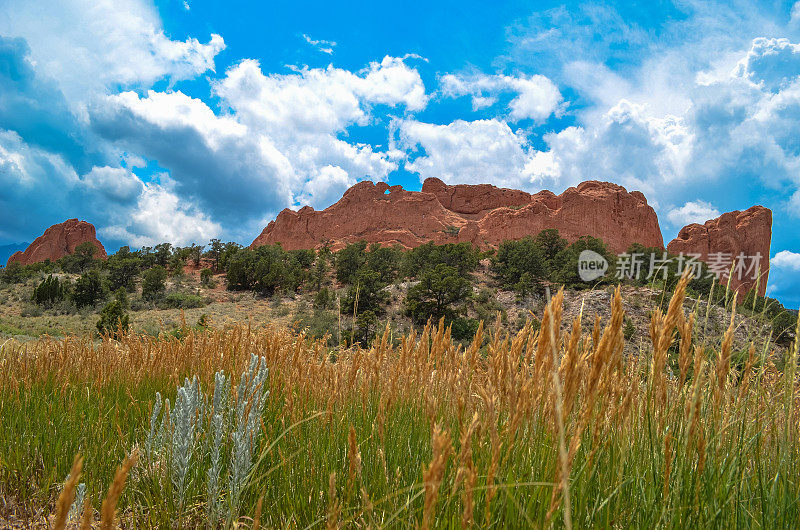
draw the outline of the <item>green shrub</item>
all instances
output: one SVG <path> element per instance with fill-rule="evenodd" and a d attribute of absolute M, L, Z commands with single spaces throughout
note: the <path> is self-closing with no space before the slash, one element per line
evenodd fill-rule
<path fill-rule="evenodd" d="M 329 266 L 329 262 L 332 258 L 332 254 L 330 250 L 326 245 L 317 252 L 317 256 L 314 265 L 314 270 L 311 276 L 312 289 L 320 290 L 325 282 Z"/>
<path fill-rule="evenodd" d="M 67 272 L 78 273 L 85 271 L 95 265 L 96 261 L 94 257 L 98 250 L 93 243 L 87 241 L 78 245 L 73 253 L 58 260 L 59 265 L 61 269 Z"/>
<path fill-rule="evenodd" d="M 4 283 L 13 284 L 20 283 L 28 277 L 26 273 L 25 267 L 18 262 L 12 262 L 0 271 L 0 277 Z"/>
<path fill-rule="evenodd" d="M 502 287 L 525 294 L 534 289 L 536 283 L 547 277 L 548 273 L 546 266 L 545 254 L 539 244 L 530 236 L 514 241 L 504 241 L 500 244 L 497 254 L 492 260 L 492 269 L 496 278 Z"/>
<path fill-rule="evenodd" d="M 165 269 L 168 267 L 170 259 L 172 256 L 172 245 L 167 242 L 156 245 L 153 249 L 153 253 L 156 263 L 160 266 Z"/>
<path fill-rule="evenodd" d="M 266 296 L 270 296 L 280 289 L 290 293 L 294 292 L 311 278 L 309 269 L 314 260 L 315 255 L 313 250 L 284 251 L 280 245 L 266 245 L 253 249 L 242 249 L 235 254 L 228 265 L 227 274 L 228 290 L 255 290 Z"/>
<path fill-rule="evenodd" d="M 101 277 L 98 271 L 93 269 L 80 276 L 76 282 L 72 296 L 75 303 L 78 308 L 93 306 L 105 297 L 105 291 Z"/>
<path fill-rule="evenodd" d="M 377 272 L 382 282 L 388 284 L 394 280 L 399 270 L 402 258 L 402 250 L 397 247 L 388 247 L 374 244 L 369 247 L 369 250 L 366 254 L 366 262 L 364 266 L 373 271 Z"/>
<path fill-rule="evenodd" d="M 326 345 L 331 346 L 338 344 L 338 331 L 339 319 L 336 312 L 322 309 L 316 309 L 309 314 L 298 315 L 298 320 L 301 327 L 305 329 L 306 333 L 310 336 L 316 339 L 322 339 L 327 337 Z"/>
<path fill-rule="evenodd" d="M 200 282 L 202 286 L 209 288 L 213 288 L 216 284 L 213 278 L 213 274 L 212 270 L 208 268 L 205 268 L 200 271 Z"/>
<path fill-rule="evenodd" d="M 772 327 L 774 340 L 782 344 L 789 345 L 795 338 L 795 333 L 798 316 L 797 311 L 787 310 L 783 310 L 772 319 Z"/>
<path fill-rule="evenodd" d="M 162 265 L 157 265 L 144 272 L 142 280 L 142 297 L 146 300 L 154 300 L 162 295 L 166 287 L 166 270 Z"/>
<path fill-rule="evenodd" d="M 479 264 L 481 252 L 470 243 L 465 243 L 437 245 L 432 242 L 422 245 L 405 252 L 403 263 L 403 272 L 406 277 L 417 277 L 440 264 L 455 268 L 460 275 L 464 276 L 475 270 Z"/>
<path fill-rule="evenodd" d="M 373 311 L 367 310 L 358 314 L 356 319 L 354 332 L 352 336 L 353 343 L 357 342 L 363 347 L 368 347 L 374 338 L 378 327 L 379 322 L 376 315 Z"/>
<path fill-rule="evenodd" d="M 67 297 L 69 284 L 65 281 L 61 281 L 56 277 L 50 275 L 34 289 L 32 300 L 38 305 L 50 305 L 63 300 Z"/>
<path fill-rule="evenodd" d="M 441 263 L 423 274 L 419 282 L 408 290 L 406 301 L 406 313 L 418 324 L 423 324 L 430 318 L 437 321 L 443 317 L 450 322 L 456 317 L 457 306 L 462 305 L 471 294 L 471 286 L 469 281 L 458 273 L 456 268 Z"/>
<path fill-rule="evenodd" d="M 329 305 L 331 297 L 330 292 L 327 288 L 323 287 L 318 292 L 315 297 L 314 302 L 314 306 L 317 308 L 325 308 Z"/>
<path fill-rule="evenodd" d="M 27 304 L 20 310 L 20 315 L 23 317 L 37 317 L 42 316 L 43 312 L 42 308 L 40 306 L 31 304 Z"/>
<path fill-rule="evenodd" d="M 542 280 L 558 282 L 561 263 L 566 257 L 565 252 L 569 247 L 567 241 L 560 237 L 557 229 L 547 229 L 542 231 L 534 237 L 528 236 L 518 240 L 506 240 L 501 243 L 495 256 L 492 257 L 492 270 L 496 278 L 503 288 L 516 291 L 523 296 L 537 290 Z M 572 267 L 577 271 L 577 254 Z"/>
<path fill-rule="evenodd" d="M 743 307 L 752 311 L 757 314 L 762 314 L 769 318 L 773 318 L 777 316 L 786 309 L 784 307 L 778 300 L 771 298 L 758 295 L 754 290 L 750 290 L 745 297 L 743 301 Z"/>
<path fill-rule="evenodd" d="M 127 314 L 128 300 L 124 288 L 117 291 L 115 299 L 104 306 L 100 313 L 100 318 L 96 325 L 98 332 L 102 335 L 111 335 L 116 337 L 121 334 L 126 333 L 129 329 L 129 315 Z"/>
<path fill-rule="evenodd" d="M 349 244 L 344 248 L 336 253 L 334 257 L 335 271 L 336 280 L 344 284 L 353 284 L 358 273 L 367 262 L 366 249 L 368 244 L 364 241 L 360 241 L 356 243 Z"/>
<path fill-rule="evenodd" d="M 635 335 L 636 329 L 631 319 L 626 317 L 625 316 L 624 322 L 623 335 L 625 340 L 629 340 Z"/>
<path fill-rule="evenodd" d="M 136 280 L 142 265 L 142 260 L 140 256 L 131 252 L 129 247 L 125 246 L 120 248 L 117 253 L 109 257 L 104 266 L 108 273 L 108 280 L 110 289 L 114 291 L 123 288 L 130 292 L 134 292 L 136 285 Z"/>
<path fill-rule="evenodd" d="M 178 292 L 170 292 L 159 304 L 159 306 L 164 308 L 183 309 L 197 308 L 205 306 L 206 302 L 204 298 L 198 295 Z"/>
<path fill-rule="evenodd" d="M 456 317 L 450 321 L 451 329 L 451 335 L 453 339 L 464 342 L 471 341 L 476 333 L 480 322 L 476 319 L 461 317 Z"/>
<path fill-rule="evenodd" d="M 613 273 L 613 269 L 616 259 L 602 240 L 589 236 L 583 236 L 562 250 L 553 258 L 549 275 L 551 280 L 569 287 L 582 288 L 590 286 L 590 284 L 582 281 L 578 273 L 579 255 L 586 250 L 591 250 L 605 258 L 609 265 L 609 272 L 591 283 L 595 284 L 610 283 L 617 281 Z"/>
<path fill-rule="evenodd" d="M 187 260 L 178 254 L 174 254 L 169 260 L 167 268 L 169 271 L 171 276 L 178 278 L 184 276 L 184 269 L 186 261 Z"/>
<path fill-rule="evenodd" d="M 341 312 L 347 314 L 360 313 L 364 311 L 371 311 L 376 314 L 382 314 L 384 311 L 383 305 L 388 301 L 388 294 L 385 290 L 386 285 L 381 279 L 380 273 L 366 268 L 362 268 L 358 272 L 353 280 L 354 284 L 350 286 L 342 299 L 341 306 Z"/>

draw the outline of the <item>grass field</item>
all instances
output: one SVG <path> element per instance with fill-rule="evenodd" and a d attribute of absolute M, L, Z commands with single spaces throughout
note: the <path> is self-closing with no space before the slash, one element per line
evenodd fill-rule
<path fill-rule="evenodd" d="M 721 341 L 707 341 L 695 331 L 703 315 L 685 315 L 681 283 L 666 311 L 652 314 L 649 344 L 634 355 L 623 355 L 623 312 L 620 291 L 612 298 L 610 316 L 582 335 L 580 319 L 591 322 L 595 315 L 581 315 L 562 333 L 562 294 L 551 299 L 536 331 L 530 324 L 514 335 L 481 328 L 471 345 L 457 347 L 442 326 L 430 325 L 419 334 L 393 338 L 388 331 L 369 348 L 338 351 L 281 327 L 228 326 L 201 331 L 190 329 L 169 338 L 138 334 L 98 342 L 86 335 L 3 343 L 0 354 L 0 515 L 7 524 L 148 527 L 265 527 L 288 528 L 385 527 L 577 527 L 741 527 L 786 528 L 800 525 L 800 404 L 796 372 L 797 347 L 778 364 L 768 349 L 769 341 L 752 344 L 741 363 L 733 357 L 734 320 Z M 82 456 L 82 475 L 72 469 L 76 455 Z"/>

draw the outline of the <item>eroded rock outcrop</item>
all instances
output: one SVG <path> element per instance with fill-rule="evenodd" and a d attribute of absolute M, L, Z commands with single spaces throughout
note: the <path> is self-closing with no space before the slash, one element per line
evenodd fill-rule
<path fill-rule="evenodd" d="M 95 227 L 90 223 L 76 219 L 70 219 L 62 223 L 51 226 L 40 236 L 23 252 L 17 252 L 9 258 L 8 263 L 17 262 L 26 265 L 47 260 L 54 261 L 73 253 L 78 245 L 87 241 L 92 243 L 96 248 L 95 258 L 107 259 L 107 255 L 102 243 L 97 239 Z"/>
<path fill-rule="evenodd" d="M 436 178 L 428 178 L 423 183 L 422 192 L 432 193 L 443 206 L 449 210 L 463 215 L 482 214 L 494 209 L 502 207 L 521 207 L 531 202 L 531 194 L 524 191 L 504 188 L 499 188 L 489 184 L 467 185 L 449 185 Z"/>
<path fill-rule="evenodd" d="M 494 246 L 507 239 L 519 239 L 529 235 L 534 235 L 547 228 L 557 228 L 561 236 L 571 242 L 582 236 L 587 235 L 602 239 L 614 253 L 625 252 L 632 243 L 640 243 L 646 246 L 663 248 L 663 241 L 656 213 L 639 191 L 628 192 L 621 186 L 606 182 L 588 181 L 566 190 L 559 196 L 545 190 L 531 196 L 530 203 L 518 208 L 498 208 L 489 212 L 477 222 L 478 234 L 468 239 L 479 246 Z"/>
<path fill-rule="evenodd" d="M 361 240 L 389 245 L 394 244 L 409 248 L 431 241 L 438 243 L 469 242 L 483 248 L 495 246 L 504 240 L 534 235 L 547 228 L 556 228 L 569 242 L 587 234 L 604 240 L 613 252 L 624 252 L 633 242 L 663 248 L 663 241 L 655 212 L 640 192 L 628 192 L 623 187 L 605 182 L 590 181 L 568 189 L 559 196 L 545 190 L 533 195 L 517 190 L 504 189 L 489 185 L 447 185 L 437 179 L 427 179 L 420 192 L 407 191 L 398 186 L 363 181 L 347 190 L 340 201 L 320 212 L 308 206 L 296 211 L 286 209 L 252 242 L 251 247 L 280 242 L 286 249 L 313 248 L 327 243 L 335 250 L 349 243 Z"/>
<path fill-rule="evenodd" d="M 362 181 L 347 190 L 338 202 L 322 211 L 306 206 L 297 211 L 285 209 L 263 231 L 251 244 L 251 248 L 266 244 L 280 243 L 287 249 L 314 248 L 329 243 L 334 250 L 341 248 L 347 244 L 361 240 L 389 245 L 397 244 L 406 248 L 414 247 L 429 241 L 455 240 L 448 233 L 456 232 L 467 222 L 463 217 L 445 208 L 433 194 L 403 190 L 400 186 L 390 186 L 382 182 L 374 184 L 370 181 Z"/>
<path fill-rule="evenodd" d="M 771 239 L 772 211 L 762 206 L 754 206 L 744 211 L 735 211 L 726 213 L 715 219 L 707 221 L 703 224 L 690 224 L 681 229 L 676 239 L 672 240 L 667 247 L 670 253 L 699 254 L 701 260 L 707 263 L 717 263 L 719 269 L 726 271 L 723 281 L 727 283 L 727 274 L 733 261 L 735 268 L 730 280 L 731 286 L 743 296 L 758 284 L 758 293 L 765 295 L 769 269 L 769 259 Z M 756 282 L 759 274 L 761 280 Z"/>

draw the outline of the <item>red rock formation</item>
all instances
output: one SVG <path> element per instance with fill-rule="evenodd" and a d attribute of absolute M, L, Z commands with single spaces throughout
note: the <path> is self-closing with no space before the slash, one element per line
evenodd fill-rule
<path fill-rule="evenodd" d="M 523 191 L 504 188 L 498 188 L 490 184 L 468 185 L 448 185 L 436 178 L 428 178 L 423 183 L 422 192 L 434 194 L 441 204 L 446 208 L 460 214 L 482 214 L 499 207 L 518 207 L 526 205 L 531 202 L 531 194 Z"/>
<path fill-rule="evenodd" d="M 663 248 L 663 240 L 655 211 L 648 205 L 644 195 L 636 191 L 628 193 L 622 186 L 604 182 L 588 181 L 566 190 L 558 196 L 546 190 L 533 195 L 529 203 L 519 208 L 498 208 L 491 211 L 478 221 L 478 233 L 470 240 L 479 246 L 494 246 L 507 239 L 519 239 L 528 235 L 534 235 L 547 228 L 557 228 L 562 237 L 571 242 L 582 236 L 587 235 L 602 239 L 614 253 L 624 252 L 633 242 L 649 246 Z"/>
<path fill-rule="evenodd" d="M 51 226 L 23 252 L 17 252 L 9 258 L 8 263 L 17 262 L 26 265 L 47 260 L 54 261 L 74 252 L 77 246 L 87 241 L 92 243 L 97 249 L 96 258 L 106 259 L 107 255 L 102 243 L 97 239 L 95 227 L 90 223 L 76 219 L 70 219 L 62 223 Z"/>
<path fill-rule="evenodd" d="M 720 269 L 726 269 L 724 279 L 726 283 L 731 261 L 741 255 L 745 257 L 743 268 L 736 268 L 731 279 L 731 285 L 742 296 L 755 287 L 757 273 L 761 274 L 758 291 L 763 297 L 765 293 L 769 270 L 769 259 L 771 238 L 772 212 L 767 208 L 760 206 L 753 206 L 747 210 L 728 212 L 715 219 L 706 221 L 704 225 L 691 224 L 682 228 L 677 237 L 668 244 L 669 253 L 700 254 L 700 259 L 707 262 L 727 260 L 727 268 L 721 265 Z M 760 255 L 759 272 L 752 258 Z"/>
<path fill-rule="evenodd" d="M 251 248 L 266 244 L 280 243 L 287 249 L 314 248 L 328 242 L 334 250 L 359 240 L 409 248 L 431 241 L 438 243 L 457 242 L 470 242 L 484 248 L 494 246 L 506 239 L 516 239 L 535 234 L 546 228 L 557 228 L 563 237 L 571 241 L 587 234 L 604 240 L 613 252 L 624 252 L 633 242 L 663 248 L 663 241 L 655 212 L 640 192 L 627 192 L 622 186 L 601 182 L 585 182 L 558 195 L 545 191 L 532 195 L 516 190 L 503 189 L 488 185 L 465 185 L 449 186 L 436 179 L 426 179 L 421 192 L 407 191 L 398 186 L 363 181 L 350 188 L 337 203 L 319 212 L 307 206 L 296 212 L 286 209 L 277 216 L 251 244 Z"/>
<path fill-rule="evenodd" d="M 390 186 L 382 182 L 374 184 L 370 181 L 362 181 L 346 191 L 338 202 L 322 211 L 316 211 L 308 205 L 297 211 L 285 209 L 262 232 L 252 243 L 251 248 L 266 244 L 280 243 L 287 249 L 316 248 L 328 241 L 334 250 L 356 241 L 377 242 L 388 245 L 397 244 L 408 249 L 432 240 L 439 241 L 445 237 L 448 226 L 461 227 L 467 221 L 457 214 L 446 209 L 433 194 L 407 191 L 398 186 Z"/>

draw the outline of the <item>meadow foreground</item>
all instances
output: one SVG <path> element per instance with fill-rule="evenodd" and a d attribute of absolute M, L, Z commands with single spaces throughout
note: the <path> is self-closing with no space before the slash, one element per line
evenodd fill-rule
<path fill-rule="evenodd" d="M 747 527 L 782 528 L 800 525 L 800 455 L 796 345 L 786 359 L 775 358 L 765 343 L 753 343 L 741 363 L 732 353 L 733 323 L 720 341 L 707 341 L 692 331 L 704 316 L 684 313 L 685 277 L 679 284 L 666 312 L 653 312 L 649 346 L 632 355 L 624 354 L 623 312 L 620 291 L 613 297 L 610 317 L 582 336 L 580 320 L 595 318 L 584 314 L 562 327 L 562 293 L 548 303 L 537 330 L 530 323 L 514 335 L 481 327 L 470 345 L 458 346 L 443 325 L 430 324 L 420 333 L 394 338 L 388 330 L 367 349 L 332 350 L 322 342 L 282 328 L 233 326 L 203 330 L 190 329 L 169 338 L 130 334 L 95 342 L 89 337 L 44 338 L 23 344 L 10 340 L 0 346 L 0 517 L 7 525 L 128 527 L 422 527 Z"/>

